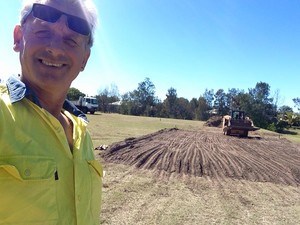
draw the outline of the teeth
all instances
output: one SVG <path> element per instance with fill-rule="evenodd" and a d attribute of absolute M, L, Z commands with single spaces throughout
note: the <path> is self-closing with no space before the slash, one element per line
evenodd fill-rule
<path fill-rule="evenodd" d="M 42 59 L 42 63 L 48 66 L 58 67 L 58 68 L 63 66 L 63 64 L 56 64 L 47 62 L 43 60 Z"/>

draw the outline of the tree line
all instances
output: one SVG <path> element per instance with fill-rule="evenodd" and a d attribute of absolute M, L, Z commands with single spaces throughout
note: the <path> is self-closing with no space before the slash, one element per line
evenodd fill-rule
<path fill-rule="evenodd" d="M 222 116 L 230 113 L 230 110 L 240 110 L 245 111 L 246 115 L 250 117 L 256 126 L 275 131 L 282 131 L 285 127 L 295 125 L 299 126 L 300 122 L 300 118 L 299 113 L 295 113 L 291 107 L 286 105 L 278 107 L 279 91 L 277 91 L 272 97 L 270 91 L 270 84 L 263 82 L 258 82 L 254 88 L 249 88 L 247 91 L 235 88 L 229 88 L 227 92 L 223 89 L 219 89 L 215 92 L 207 89 L 197 98 L 193 98 L 189 100 L 185 98 L 177 96 L 177 91 L 173 86 L 167 90 L 166 97 L 162 102 L 155 94 L 155 86 L 147 76 L 144 81 L 140 82 L 135 90 L 120 95 L 116 85 L 111 85 L 111 87 L 99 91 L 97 97 L 99 104 L 98 110 L 104 112 L 111 112 L 129 115 L 144 116 L 205 121 L 213 115 L 218 116 Z M 74 93 L 85 95 L 75 88 L 71 88 L 68 94 L 69 98 L 74 97 Z M 298 110 L 300 110 L 300 98 L 294 98 L 293 101 Z"/>

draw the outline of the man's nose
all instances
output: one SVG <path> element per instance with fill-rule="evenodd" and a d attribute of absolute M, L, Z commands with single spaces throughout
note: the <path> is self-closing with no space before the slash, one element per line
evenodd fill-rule
<path fill-rule="evenodd" d="M 68 30 L 67 23 L 67 17 L 64 15 L 62 15 L 55 23 L 51 24 L 51 28 L 52 32 L 51 33 L 51 37 L 49 43 L 47 47 L 47 51 L 52 54 L 54 55 L 59 54 L 63 54 L 61 53 L 65 50 L 64 41 L 64 34 L 66 30 L 67 28 Z"/>

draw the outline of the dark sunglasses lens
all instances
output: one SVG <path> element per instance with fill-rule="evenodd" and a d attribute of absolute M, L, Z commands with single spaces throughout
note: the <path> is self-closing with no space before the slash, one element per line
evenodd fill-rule
<path fill-rule="evenodd" d="M 36 4 L 33 6 L 32 13 L 33 11 L 33 16 L 42 20 L 53 23 L 57 21 L 60 17 L 62 14 L 57 10 L 47 6 L 38 4 Z"/>
<path fill-rule="evenodd" d="M 38 4 L 34 4 L 32 11 L 33 12 L 33 16 L 40 19 L 48 22 L 55 23 L 61 16 L 62 15 L 66 15 L 67 17 L 68 23 L 68 27 L 72 30 L 80 34 L 87 36 L 89 35 L 91 31 L 88 22 L 81 18 L 64 13 L 54 8 L 50 7 L 46 5 Z"/>
<path fill-rule="evenodd" d="M 83 35 L 87 36 L 89 35 L 91 31 L 90 32 L 90 27 L 88 23 L 84 20 L 80 18 L 71 16 L 68 16 L 68 25 L 70 29 L 74 31 Z"/>

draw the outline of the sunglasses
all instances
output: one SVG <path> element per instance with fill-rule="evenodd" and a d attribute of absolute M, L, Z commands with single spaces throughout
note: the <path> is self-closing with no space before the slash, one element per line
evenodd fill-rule
<path fill-rule="evenodd" d="M 67 18 L 67 25 L 69 29 L 75 32 L 85 36 L 89 36 L 91 33 L 91 31 L 89 23 L 85 20 L 81 18 L 65 13 L 55 8 L 46 5 L 35 3 L 34 3 L 31 11 L 33 16 L 34 17 L 47 22 L 53 23 L 57 22 L 62 15 L 65 15 Z"/>

